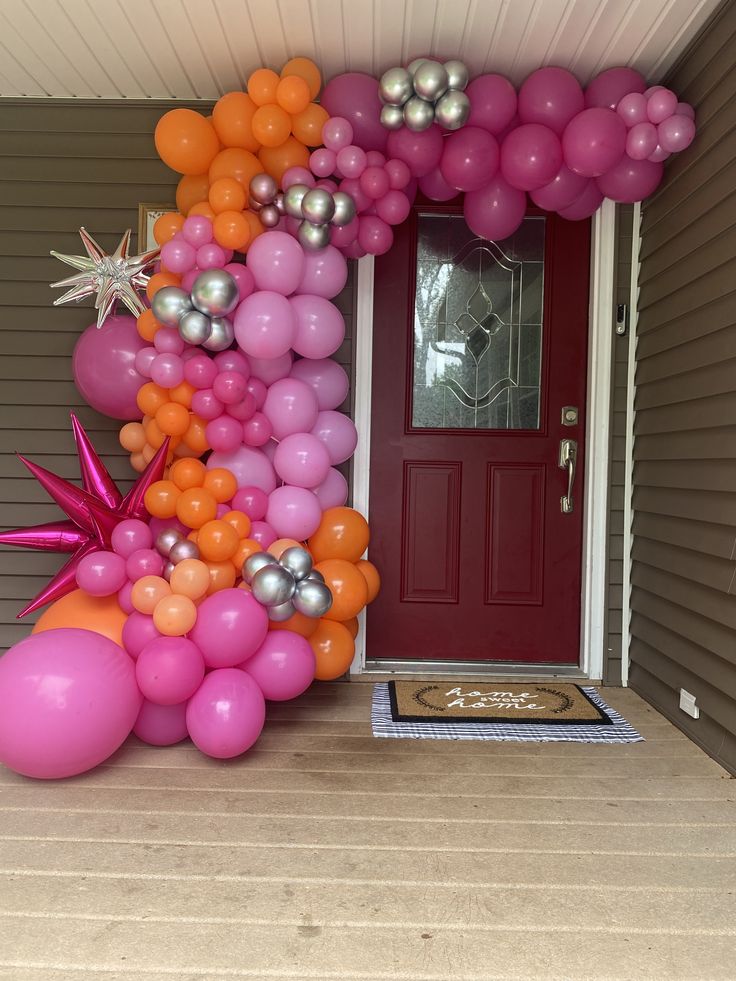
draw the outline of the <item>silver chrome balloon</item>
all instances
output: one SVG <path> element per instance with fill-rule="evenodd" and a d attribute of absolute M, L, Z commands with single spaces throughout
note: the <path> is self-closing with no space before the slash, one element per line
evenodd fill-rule
<path fill-rule="evenodd" d="M 312 570 L 313 566 L 313 562 L 311 554 L 305 549 L 299 546 L 293 546 L 286 549 L 280 557 L 279 564 L 288 571 L 289 571 L 297 582 L 307 577 Z"/>
<path fill-rule="evenodd" d="M 405 105 L 403 109 L 403 116 L 405 125 L 414 132 L 421 132 L 429 128 L 434 121 L 434 106 L 432 102 L 429 102 L 418 96 L 413 96 Z"/>
<path fill-rule="evenodd" d="M 278 560 L 270 552 L 256 552 L 249 556 L 242 565 L 242 577 L 246 584 L 250 585 L 256 572 L 267 566 L 274 565 L 278 565 Z"/>
<path fill-rule="evenodd" d="M 212 332 L 210 336 L 202 345 L 205 349 L 216 352 L 227 350 L 232 344 L 234 340 L 234 328 L 231 322 L 227 318 L 221 317 L 211 317 Z"/>
<path fill-rule="evenodd" d="M 415 93 L 422 98 L 432 102 L 441 97 L 448 88 L 448 74 L 443 65 L 435 61 L 426 60 L 415 71 L 413 77 L 413 84 Z"/>
<path fill-rule="evenodd" d="M 295 609 L 306 616 L 316 618 L 323 616 L 331 607 L 333 598 L 329 587 L 325 584 L 309 578 L 297 583 L 295 592 L 292 601 Z"/>
<path fill-rule="evenodd" d="M 273 228 L 280 222 L 281 216 L 276 206 L 272 204 L 269 204 L 262 207 L 259 213 L 259 217 L 262 224 L 267 228 Z"/>
<path fill-rule="evenodd" d="M 175 544 L 171 549 L 168 556 L 170 561 L 175 565 L 182 561 L 200 558 L 200 552 L 196 543 L 188 539 L 183 539 Z"/>
<path fill-rule="evenodd" d="M 387 70 L 381 77 L 379 84 L 379 96 L 386 105 L 401 106 L 414 94 L 412 79 L 407 70 L 401 67 L 396 67 Z"/>
<path fill-rule="evenodd" d="M 275 196 L 273 203 L 281 216 L 286 214 L 284 202 L 284 194 L 280 192 Z"/>
<path fill-rule="evenodd" d="M 307 579 L 320 582 L 325 584 L 325 578 L 321 572 L 317 569 L 313 569 L 307 577 Z"/>
<path fill-rule="evenodd" d="M 306 184 L 292 184 L 284 193 L 284 205 L 286 214 L 291 217 L 299 219 L 303 218 L 301 208 L 304 197 L 310 189 Z"/>
<path fill-rule="evenodd" d="M 155 318 L 161 323 L 169 326 L 176 327 L 182 315 L 194 308 L 189 294 L 181 288 L 173 286 L 165 286 L 157 290 L 152 300 L 151 307 Z"/>
<path fill-rule="evenodd" d="M 251 180 L 249 186 L 249 194 L 255 201 L 262 205 L 266 205 L 271 203 L 278 192 L 278 186 L 273 177 L 266 173 L 261 173 L 254 176 Z"/>
<path fill-rule="evenodd" d="M 314 224 L 323 224 L 329 222 L 335 213 L 335 204 L 331 193 L 323 188 L 312 188 L 304 195 L 301 206 L 302 214 L 305 219 Z"/>
<path fill-rule="evenodd" d="M 212 335 L 212 326 L 210 317 L 198 310 L 190 310 L 181 317 L 178 324 L 178 328 L 179 334 L 183 340 L 191 345 L 201 345 Z"/>
<path fill-rule="evenodd" d="M 191 301 L 199 311 L 211 317 L 225 317 L 234 310 L 238 303 L 239 295 L 236 280 L 226 270 L 213 268 L 200 273 L 192 284 L 191 295 Z"/>
<path fill-rule="evenodd" d="M 271 621 L 276 622 L 284 622 L 294 615 L 295 609 L 291 601 L 288 601 L 282 604 L 268 608 L 268 616 Z"/>
<path fill-rule="evenodd" d="M 248 205 L 249 209 L 257 213 L 260 211 L 263 205 L 251 196 L 248 200 Z"/>
<path fill-rule="evenodd" d="M 329 244 L 330 238 L 330 232 L 329 225 L 325 224 L 317 225 L 306 220 L 302 220 L 298 230 L 298 240 L 305 250 L 314 252 L 324 248 Z"/>
<path fill-rule="evenodd" d="M 466 65 L 458 59 L 453 59 L 444 63 L 444 68 L 448 77 L 448 88 L 451 90 L 457 90 L 462 91 L 467 87 L 469 80 L 469 73 Z"/>
<path fill-rule="evenodd" d="M 290 572 L 279 565 L 267 565 L 256 572 L 250 585 L 254 598 L 260 603 L 266 606 L 278 606 L 289 601 L 294 594 L 296 585 L 293 577 Z"/>
<path fill-rule="evenodd" d="M 422 58 L 417 58 L 412 61 L 407 67 L 406 71 L 413 80 L 416 70 L 428 59 Z"/>
<path fill-rule="evenodd" d="M 155 540 L 155 548 L 163 557 L 168 557 L 172 548 L 179 542 L 185 539 L 182 533 L 177 528 L 164 528 L 157 536 Z"/>
<path fill-rule="evenodd" d="M 402 106 L 387 105 L 383 105 L 380 115 L 380 121 L 384 128 L 391 130 L 400 129 L 404 124 L 404 115 Z"/>
<path fill-rule="evenodd" d="M 471 106 L 469 98 L 465 92 L 451 89 L 440 98 L 435 105 L 435 120 L 443 129 L 451 131 L 457 130 L 463 127 L 469 118 Z"/>
<path fill-rule="evenodd" d="M 339 227 L 347 225 L 355 218 L 356 212 L 356 207 L 353 198 L 345 192 L 341 191 L 336 191 L 332 195 L 335 206 L 335 211 L 332 220 L 332 224 Z"/>
<path fill-rule="evenodd" d="M 170 561 L 166 563 L 162 572 L 162 577 L 169 583 L 171 576 L 175 568 L 175 564 Z"/>

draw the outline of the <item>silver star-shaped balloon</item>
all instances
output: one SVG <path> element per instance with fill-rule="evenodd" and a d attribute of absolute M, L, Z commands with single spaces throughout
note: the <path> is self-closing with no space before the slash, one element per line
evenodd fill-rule
<path fill-rule="evenodd" d="M 144 271 L 152 266 L 159 254 L 159 249 L 150 250 L 135 256 L 128 256 L 131 230 L 126 230 L 113 254 L 107 254 L 82 226 L 79 231 L 87 256 L 65 255 L 52 250 L 50 254 L 65 263 L 80 271 L 74 275 L 50 285 L 54 287 L 69 287 L 66 293 L 54 301 L 55 306 L 68 302 L 77 301 L 96 293 L 95 308 L 98 312 L 97 327 L 101 327 L 107 316 L 113 311 L 117 300 L 121 300 L 134 316 L 139 316 L 146 308 L 137 291 L 144 290 L 151 276 Z"/>

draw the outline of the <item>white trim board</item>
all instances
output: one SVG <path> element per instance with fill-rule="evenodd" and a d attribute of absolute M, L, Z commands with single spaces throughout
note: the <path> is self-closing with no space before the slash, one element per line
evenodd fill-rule
<path fill-rule="evenodd" d="M 601 678 L 603 669 L 606 584 L 611 371 L 614 287 L 615 223 L 615 205 L 607 199 L 594 217 L 592 225 L 586 433 L 587 462 L 584 523 L 580 671 L 586 678 Z M 355 366 L 355 421 L 359 436 L 353 471 L 353 505 L 369 518 L 374 259 L 367 255 L 357 263 Z M 366 673 L 366 611 L 359 618 L 360 626 L 351 674 Z M 426 665 L 421 673 L 431 673 L 431 665 Z M 546 673 L 542 666 L 536 673 Z"/>

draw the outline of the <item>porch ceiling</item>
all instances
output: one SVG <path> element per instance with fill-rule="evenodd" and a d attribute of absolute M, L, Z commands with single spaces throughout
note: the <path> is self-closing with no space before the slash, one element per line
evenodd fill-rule
<path fill-rule="evenodd" d="M 474 74 L 498 70 L 519 83 L 532 69 L 549 63 L 569 67 L 585 84 L 597 71 L 627 63 L 657 82 L 718 5 L 721 0 L 103 0 L 4 0 L 0 6 L 0 97 L 22 97 L 213 100 L 228 90 L 243 88 L 250 72 L 262 65 L 277 67 L 297 53 L 315 58 L 326 79 L 349 69 L 377 73 L 424 53 L 463 58 Z"/>

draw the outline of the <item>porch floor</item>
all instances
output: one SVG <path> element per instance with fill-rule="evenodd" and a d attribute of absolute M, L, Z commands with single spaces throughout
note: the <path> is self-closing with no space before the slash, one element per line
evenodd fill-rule
<path fill-rule="evenodd" d="M 647 738 L 645 743 L 612 746 L 372 739 L 369 729 L 370 683 L 319 685 L 296 702 L 273 707 L 257 748 L 238 761 L 223 764 L 204 758 L 189 744 L 158 750 L 131 740 L 108 764 L 83 777 L 58 783 L 36 783 L 0 769 L 0 977 L 20 981 L 223 981 L 234 978 L 387 981 L 522 981 L 601 981 L 605 979 L 733 979 L 736 924 L 736 783 L 679 731 L 631 692 L 606 688 L 605 697 Z"/>

